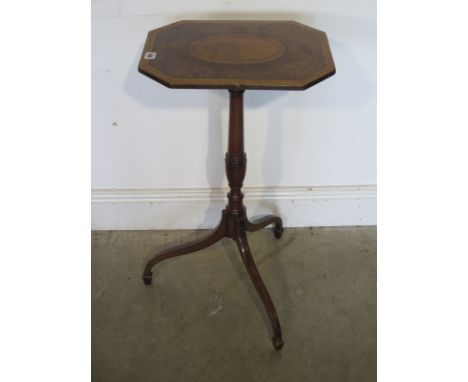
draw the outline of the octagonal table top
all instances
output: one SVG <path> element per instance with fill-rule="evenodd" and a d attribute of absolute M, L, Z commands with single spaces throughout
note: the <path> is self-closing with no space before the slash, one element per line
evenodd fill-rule
<path fill-rule="evenodd" d="M 178 22 L 150 31 L 147 37 L 138 68 L 141 73 L 171 88 L 221 88 L 235 90 L 248 89 L 303 90 L 335 74 L 335 67 L 326 36 L 324 32 L 293 21 L 187 21 Z"/>

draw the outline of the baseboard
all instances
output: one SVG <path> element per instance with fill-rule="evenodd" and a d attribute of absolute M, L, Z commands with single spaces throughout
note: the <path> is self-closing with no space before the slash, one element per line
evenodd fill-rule
<path fill-rule="evenodd" d="M 212 228 L 219 222 L 221 210 L 225 207 L 227 189 L 139 189 L 135 190 L 101 189 L 93 189 L 92 194 L 92 230 L 135 230 Z M 317 226 L 376 225 L 376 185 L 360 185 L 356 186 L 285 187 L 244 188 L 244 199 L 249 217 L 253 218 L 269 214 L 276 214 L 282 217 L 285 226 L 292 227 Z"/>

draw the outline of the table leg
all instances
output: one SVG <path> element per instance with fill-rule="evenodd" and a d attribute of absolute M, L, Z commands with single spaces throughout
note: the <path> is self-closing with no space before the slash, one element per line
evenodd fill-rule
<path fill-rule="evenodd" d="M 284 230 L 281 218 L 277 216 L 269 215 L 255 222 L 256 223 L 250 222 L 247 218 L 246 223 L 246 230 L 250 232 L 254 232 L 263 228 L 269 225 L 274 224 L 274 228 L 273 230 L 274 234 L 277 239 L 281 238 Z"/>
<path fill-rule="evenodd" d="M 201 250 L 210 246 L 226 236 L 226 222 L 225 215 L 224 213 L 221 221 L 215 230 L 214 230 L 207 236 L 191 242 L 170 248 L 157 254 L 150 260 L 146 264 L 143 276 L 143 280 L 146 285 L 150 285 L 152 280 L 152 268 L 158 263 L 164 260 Z"/>
<path fill-rule="evenodd" d="M 272 340 L 274 346 L 278 351 L 283 345 L 280 323 L 273 303 L 266 287 L 262 279 L 251 254 L 245 232 L 239 232 L 236 240 L 242 259 L 250 277 L 266 309 L 272 325 L 273 332 L 273 336 Z"/>
<path fill-rule="evenodd" d="M 229 237 L 237 243 L 243 262 L 254 285 L 264 305 L 270 319 L 273 331 L 273 344 L 276 349 L 280 349 L 283 345 L 280 323 L 271 298 L 253 259 L 247 242 L 246 231 L 252 232 L 274 223 L 274 233 L 277 238 L 281 237 L 283 232 L 282 219 L 276 216 L 268 216 L 255 223 L 251 223 L 247 218 L 246 211 L 243 201 L 243 194 L 241 190 L 246 170 L 246 155 L 244 151 L 243 120 L 243 90 L 230 90 L 229 136 L 228 143 L 228 151 L 225 158 L 226 173 L 230 188 L 227 207 L 222 211 L 221 221 L 216 229 L 206 237 L 189 243 L 168 249 L 159 253 L 146 263 L 143 278 L 144 283 L 150 285 L 152 280 L 152 268 L 158 263 L 166 259 L 194 252 L 210 246 L 224 237 Z"/>

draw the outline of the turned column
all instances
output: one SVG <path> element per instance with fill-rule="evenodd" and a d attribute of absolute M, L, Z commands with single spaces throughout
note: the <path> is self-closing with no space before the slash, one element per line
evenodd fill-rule
<path fill-rule="evenodd" d="M 234 238 L 240 224 L 244 224 L 245 213 L 245 209 L 243 205 L 243 194 L 241 190 L 246 170 L 246 155 L 244 151 L 244 137 L 243 114 L 243 96 L 244 90 L 230 90 L 229 128 L 228 143 L 228 149 L 225 158 L 226 173 L 230 189 L 227 195 L 228 199 L 228 203 L 225 212 L 229 215 L 228 224 L 228 236 Z"/>

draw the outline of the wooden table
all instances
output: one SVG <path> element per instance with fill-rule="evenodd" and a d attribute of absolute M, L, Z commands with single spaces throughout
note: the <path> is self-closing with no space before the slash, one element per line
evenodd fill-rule
<path fill-rule="evenodd" d="M 304 90 L 336 73 L 325 32 L 291 21 L 180 21 L 149 32 L 139 64 L 140 72 L 170 88 L 227 89 L 230 94 L 228 151 L 225 157 L 225 167 L 230 189 L 226 208 L 222 212 L 220 224 L 209 235 L 193 242 L 165 250 L 155 255 L 146 265 L 143 276 L 144 284 L 151 284 L 153 267 L 163 260 L 197 251 L 207 247 L 225 237 L 231 238 L 236 242 L 248 273 L 268 313 L 273 331 L 273 346 L 279 350 L 283 345 L 280 323 L 273 303 L 252 257 L 247 240 L 246 231 L 253 232 L 270 225 L 274 225 L 273 232 L 278 240 L 284 232 L 281 217 L 268 216 L 254 223 L 248 220 L 241 190 L 246 170 L 246 155 L 244 151 L 243 108 L 243 94 L 246 89 Z"/>

